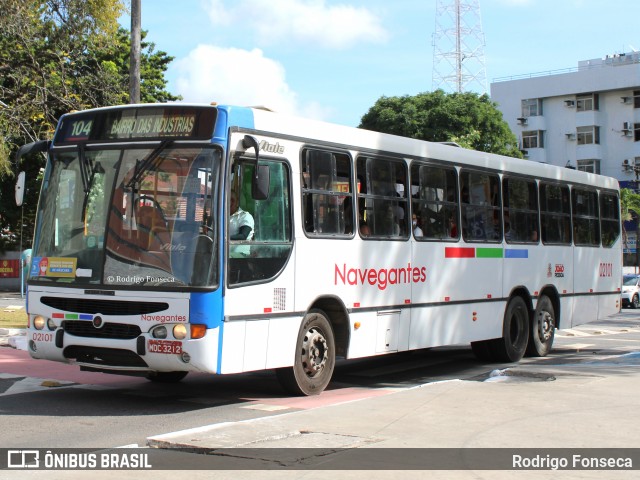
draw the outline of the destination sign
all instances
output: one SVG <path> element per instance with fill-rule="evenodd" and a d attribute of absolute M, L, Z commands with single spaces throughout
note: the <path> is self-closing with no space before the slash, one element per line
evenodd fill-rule
<path fill-rule="evenodd" d="M 83 112 L 64 116 L 55 137 L 54 144 L 85 143 L 83 142 L 130 140 L 159 139 L 187 139 L 204 140 L 212 138 L 217 111 L 214 107 L 184 107 L 171 105 L 159 107 L 127 107 Z"/>

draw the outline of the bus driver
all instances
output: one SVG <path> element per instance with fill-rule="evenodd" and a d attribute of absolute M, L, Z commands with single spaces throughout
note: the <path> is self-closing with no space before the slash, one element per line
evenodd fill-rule
<path fill-rule="evenodd" d="M 238 192 L 232 192 L 230 202 L 230 211 L 232 212 L 229 223 L 229 236 L 230 240 L 252 240 L 254 235 L 254 220 L 251 214 L 243 210 L 239 207 Z M 234 245 L 230 251 L 230 256 L 236 258 L 248 257 L 250 253 L 250 246 L 245 244 Z"/>

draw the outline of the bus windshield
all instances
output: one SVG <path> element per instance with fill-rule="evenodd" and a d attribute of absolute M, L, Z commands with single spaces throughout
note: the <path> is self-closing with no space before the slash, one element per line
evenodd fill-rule
<path fill-rule="evenodd" d="M 54 151 L 45 176 L 40 200 L 30 281 L 61 284 L 181 288 L 213 286 L 217 283 L 217 218 L 217 193 L 221 152 L 213 146 L 178 146 L 166 139 L 158 146 L 112 147 L 101 149 L 80 145 L 75 148 Z"/>

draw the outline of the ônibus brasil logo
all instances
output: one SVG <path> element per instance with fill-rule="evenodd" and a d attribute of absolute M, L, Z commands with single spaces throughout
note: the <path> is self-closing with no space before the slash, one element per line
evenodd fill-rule
<path fill-rule="evenodd" d="M 394 285 L 426 282 L 427 276 L 427 272 L 426 267 L 416 267 L 408 263 L 406 267 L 396 268 L 365 268 L 349 267 L 345 264 L 339 265 L 335 263 L 334 276 L 334 285 L 350 285 L 355 286 L 368 284 L 372 286 L 376 286 L 380 290 L 384 290 L 390 285 Z"/>

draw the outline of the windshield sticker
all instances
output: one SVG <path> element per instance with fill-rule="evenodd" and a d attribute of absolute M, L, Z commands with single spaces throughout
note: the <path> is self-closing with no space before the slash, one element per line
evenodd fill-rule
<path fill-rule="evenodd" d="M 76 276 L 77 258 L 49 257 L 34 257 L 32 261 L 31 276 L 64 277 L 70 277 L 72 278 Z"/>

